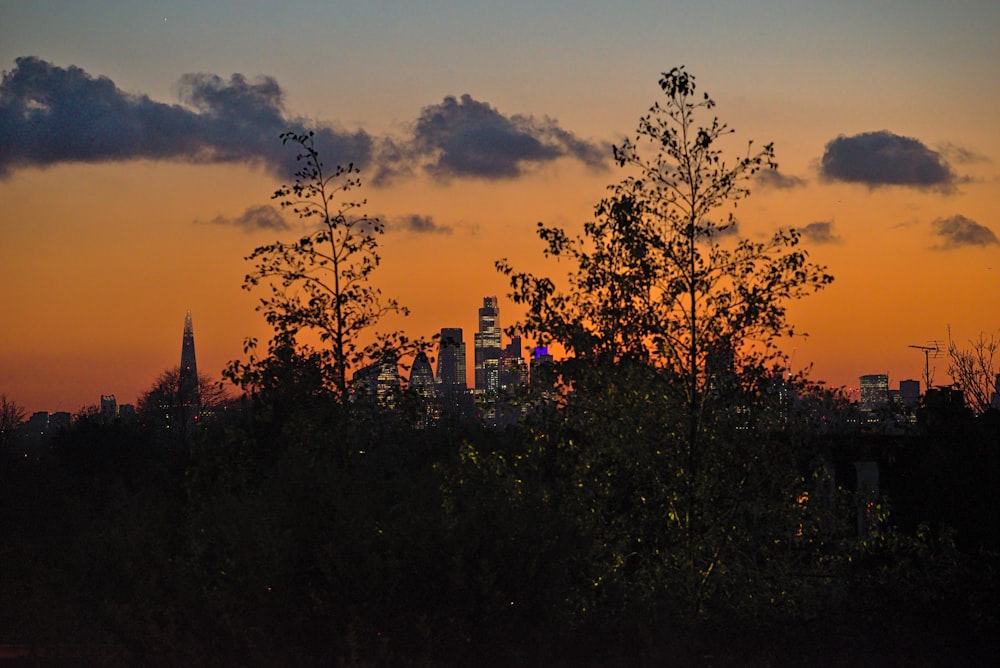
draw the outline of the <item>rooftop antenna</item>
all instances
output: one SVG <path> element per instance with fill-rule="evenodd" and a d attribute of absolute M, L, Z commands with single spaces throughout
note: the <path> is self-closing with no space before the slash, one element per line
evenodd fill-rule
<path fill-rule="evenodd" d="M 925 345 L 909 345 L 908 347 L 923 351 L 925 358 L 925 371 L 924 376 L 925 386 L 925 390 L 931 388 L 931 376 L 929 364 L 929 359 L 933 358 L 936 359 L 942 354 L 941 341 L 934 340 Z"/>

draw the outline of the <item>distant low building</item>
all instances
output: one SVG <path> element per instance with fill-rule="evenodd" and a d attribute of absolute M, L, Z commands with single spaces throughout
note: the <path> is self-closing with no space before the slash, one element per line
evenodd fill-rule
<path fill-rule="evenodd" d="M 907 379 L 909 380 L 901 380 L 899 384 L 899 396 L 901 401 L 908 406 L 915 406 L 919 404 L 921 393 L 919 380 Z"/>
<path fill-rule="evenodd" d="M 23 437 L 31 441 L 40 441 L 49 435 L 49 413 L 45 411 L 39 411 L 32 414 L 30 418 L 21 425 L 20 431 Z"/>
<path fill-rule="evenodd" d="M 71 413 L 64 411 L 60 411 L 49 414 L 48 421 L 49 434 L 53 434 L 61 430 L 69 429 L 71 425 L 72 419 Z"/>
<path fill-rule="evenodd" d="M 385 355 L 382 359 L 358 370 L 352 376 L 351 391 L 356 398 L 366 398 L 375 402 L 384 407 L 393 407 L 401 388 L 398 366 L 398 358 L 392 353 Z"/>
<path fill-rule="evenodd" d="M 101 421 L 105 423 L 110 423 L 115 421 L 118 416 L 118 407 L 115 395 L 102 395 L 100 398 L 100 411 L 99 413 Z"/>
<path fill-rule="evenodd" d="M 937 387 L 927 390 L 925 397 L 925 405 L 928 410 L 938 410 L 961 409 L 965 408 L 964 390 L 952 387 Z"/>
<path fill-rule="evenodd" d="M 532 384 L 538 385 L 546 375 L 546 369 L 550 369 L 554 363 L 554 357 L 549 352 L 547 346 L 540 346 L 533 349 L 529 363 L 529 379 Z M 551 378 L 545 378 L 546 381 L 551 381 Z"/>

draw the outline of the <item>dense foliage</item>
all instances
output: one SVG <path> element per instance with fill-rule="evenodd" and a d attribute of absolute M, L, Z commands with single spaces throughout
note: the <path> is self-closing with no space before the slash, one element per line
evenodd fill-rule
<path fill-rule="evenodd" d="M 546 447 L 579 454 L 578 487 L 599 499 L 583 500 L 583 509 L 611 501 L 613 509 L 629 508 L 629 515 L 599 520 L 613 532 L 601 539 L 609 572 L 593 574 L 595 586 L 628 591 L 620 618 L 638 589 L 654 599 L 670 593 L 670 620 L 701 617 L 717 607 L 751 613 L 760 605 L 796 605 L 794 588 L 784 576 L 813 547 L 810 532 L 799 529 L 810 515 L 829 511 L 803 501 L 822 482 L 824 449 L 806 439 L 788 437 L 784 424 L 803 385 L 784 376 L 776 339 L 794 332 L 786 320 L 787 302 L 822 288 L 833 278 L 809 261 L 794 230 L 778 230 L 767 243 L 741 237 L 734 211 L 758 170 L 776 167 L 771 145 L 728 162 L 720 143 L 733 132 L 715 116 L 702 125 L 701 116 L 715 107 L 711 97 L 697 94 L 694 76 L 677 67 L 659 79 L 664 98 L 641 119 L 635 138 L 615 148 L 615 158 L 626 171 L 576 239 L 560 228 L 538 227 L 547 254 L 569 263 L 568 290 L 560 291 L 554 279 L 516 272 L 503 260 L 497 266 L 510 279 L 514 301 L 528 306 L 524 330 L 544 343 L 554 342 L 570 354 L 568 361 L 554 365 L 561 392 L 569 397 L 546 432 Z"/>
<path fill-rule="evenodd" d="M 766 449 L 748 435 L 737 443 L 748 453 L 738 461 L 716 461 L 694 492 L 719 502 L 693 544 L 675 516 L 686 486 L 660 436 L 670 417 L 652 412 L 646 390 L 626 392 L 622 376 L 593 379 L 599 397 L 536 412 L 521 425 L 500 432 L 470 420 L 446 419 L 427 427 L 372 406 L 344 405 L 300 376 L 281 391 L 257 395 L 240 414 L 218 418 L 187 445 L 157 438 L 138 425 L 82 419 L 47 445 L 21 443 L 0 469 L 0 511 L 5 538 L 0 549 L 0 645 L 78 653 L 95 664 L 180 665 L 620 665 L 650 664 L 781 665 L 799 661 L 838 665 L 896 663 L 987 665 L 995 659 L 997 518 L 998 422 L 967 416 L 908 435 L 885 436 L 852 430 L 850 423 L 824 433 L 805 428 L 806 415 L 791 415 Z M 790 465 L 825 447 L 835 487 L 809 480 L 810 501 L 829 488 L 829 516 L 782 504 Z M 858 534 L 851 471 L 859 458 L 880 462 L 883 495 L 867 531 Z M 715 556 L 716 574 L 708 580 L 689 580 L 691 553 L 700 560 Z M 755 488 L 755 506 L 735 505 L 737 474 Z M 729 528 L 713 524 L 723 513 L 734 521 Z M 629 387 L 649 381 L 630 377 Z"/>

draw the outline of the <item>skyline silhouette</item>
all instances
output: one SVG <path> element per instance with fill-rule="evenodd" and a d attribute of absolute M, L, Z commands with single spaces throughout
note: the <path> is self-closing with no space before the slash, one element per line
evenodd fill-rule
<path fill-rule="evenodd" d="M 893 377 L 876 369 L 869 369 L 858 373 L 853 384 L 845 386 L 831 386 L 823 380 L 830 388 L 843 390 L 847 399 L 861 406 L 865 404 L 865 378 L 882 377 L 886 396 L 900 396 L 908 400 L 921 397 L 928 389 L 954 387 L 958 381 L 939 371 L 939 366 L 946 370 L 948 365 L 947 350 L 941 347 L 941 342 L 931 342 L 938 346 L 909 346 L 926 353 L 925 366 L 922 372 L 929 375 L 931 382 L 927 384 L 927 375 L 902 377 Z M 466 347 L 462 341 L 474 335 L 477 340 L 482 332 L 474 331 L 466 333 L 462 327 L 441 327 L 438 339 L 431 348 L 431 354 L 419 353 L 425 363 L 430 362 L 430 377 L 434 380 L 437 391 L 444 393 L 455 392 L 447 386 L 456 385 L 455 381 L 441 381 L 444 377 L 453 378 L 459 369 L 465 374 L 458 391 L 470 394 L 479 389 L 476 382 L 476 350 Z M 189 387 L 199 375 L 196 364 L 192 312 L 186 311 L 181 341 L 181 364 L 177 368 Z M 482 323 L 484 308 L 488 313 L 489 321 L 503 321 L 502 302 L 494 296 L 483 297 L 481 304 L 473 305 L 477 321 Z M 109 396 L 116 399 L 123 405 L 134 405 L 171 365 L 166 364 L 155 377 L 150 378 L 140 394 L 134 397 L 116 394 L 113 387 L 104 389 L 99 399 Z M 70 410 L 48 408 L 44 406 L 26 407 L 29 415 L 39 412 L 76 414 L 91 407 L 100 407 L 100 400 L 89 400 Z M 505 355 L 514 360 L 514 347 L 522 343 L 519 336 L 495 347 L 495 355 Z M 416 361 L 414 355 L 396 360 L 400 368 L 399 379 L 405 383 L 410 374 L 405 370 Z M 535 356 L 535 346 L 525 346 L 519 349 L 521 354 L 520 363 L 525 364 Z M 354 373 L 362 371 L 363 366 L 350 369 Z M 442 361 L 445 365 L 445 377 L 441 375 Z M 236 391 L 234 387 L 227 384 L 227 391 Z M 932 357 L 928 350 L 938 351 Z M 213 382 L 219 378 L 208 375 Z M 789 367 L 790 372 L 794 363 L 793 358 Z M 823 381 L 818 378 L 809 378 L 813 381 Z M 543 352 L 548 356 L 547 347 Z"/>

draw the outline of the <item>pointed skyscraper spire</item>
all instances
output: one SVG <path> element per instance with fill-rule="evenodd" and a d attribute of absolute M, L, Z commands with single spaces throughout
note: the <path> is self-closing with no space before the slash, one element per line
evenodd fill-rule
<path fill-rule="evenodd" d="M 200 407 L 200 396 L 197 371 L 192 317 L 189 309 L 185 317 L 180 366 L 178 381 L 178 397 L 180 405 Z"/>

